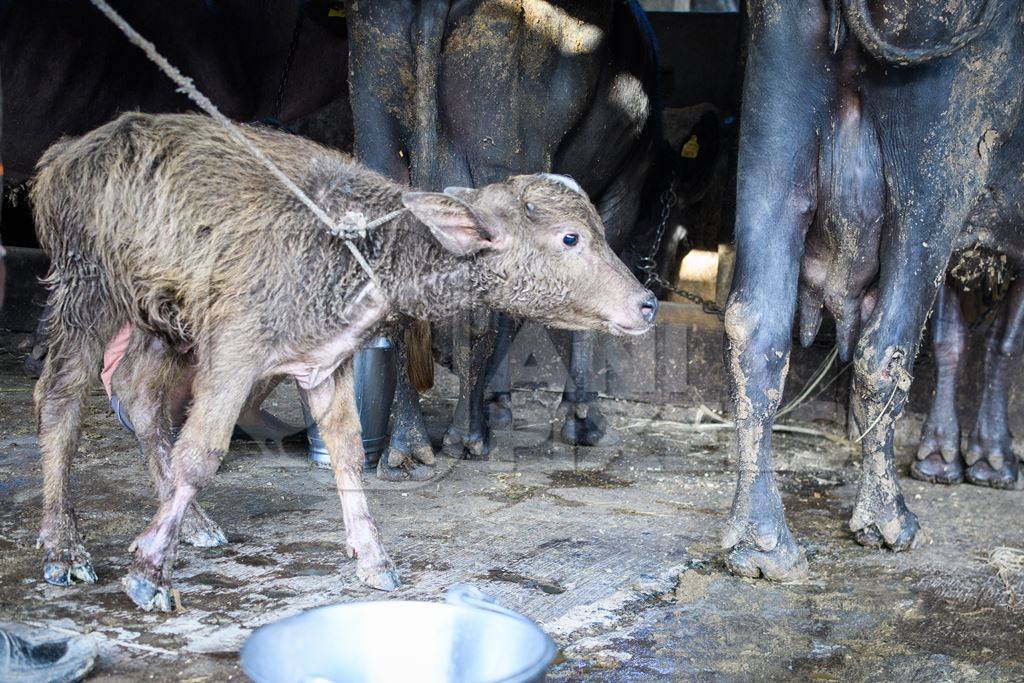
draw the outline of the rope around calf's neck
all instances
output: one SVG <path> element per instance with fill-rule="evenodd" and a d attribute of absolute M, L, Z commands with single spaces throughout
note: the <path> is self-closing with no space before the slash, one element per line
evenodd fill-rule
<path fill-rule="evenodd" d="M 328 228 L 329 232 L 343 240 L 346 246 L 377 288 L 384 291 L 371 266 L 350 238 L 389 222 L 406 210 L 398 209 L 370 222 L 365 222 L 365 216 L 351 211 L 336 222 L 300 188 L 229 119 L 201 92 L 197 89 L 191 78 L 186 76 L 157 51 L 154 45 L 140 34 L 104 0 L 90 0 L 95 7 L 114 23 L 130 42 L 140 48 L 153 63 L 171 80 L 178 86 L 177 90 L 191 99 L 195 104 L 224 128 L 234 140 L 242 146 L 261 163 Z"/>

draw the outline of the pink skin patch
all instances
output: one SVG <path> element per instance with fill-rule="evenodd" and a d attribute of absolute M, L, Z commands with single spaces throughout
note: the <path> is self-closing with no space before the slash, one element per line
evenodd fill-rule
<path fill-rule="evenodd" d="M 103 367 L 100 378 L 109 400 L 112 394 L 111 382 L 114 372 L 125 355 L 132 332 L 132 328 L 129 324 L 120 329 L 108 343 L 104 351 Z"/>

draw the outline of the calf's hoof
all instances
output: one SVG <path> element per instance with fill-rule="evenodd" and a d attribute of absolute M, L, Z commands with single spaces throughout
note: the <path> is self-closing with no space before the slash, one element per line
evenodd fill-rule
<path fill-rule="evenodd" d="M 959 452 L 951 462 L 947 462 L 941 453 L 934 452 L 921 459 L 915 460 L 910 469 L 910 473 L 913 478 L 927 482 L 948 485 L 954 485 L 962 483 L 964 479 L 965 462 Z"/>
<path fill-rule="evenodd" d="M 173 612 L 174 606 L 169 587 L 156 584 L 145 576 L 133 570 L 122 581 L 122 586 L 126 594 L 137 606 L 146 611 Z"/>
<path fill-rule="evenodd" d="M 512 427 L 513 419 L 510 395 L 505 393 L 496 394 L 486 403 L 487 419 L 488 425 L 493 429 L 508 429 Z"/>
<path fill-rule="evenodd" d="M 561 429 L 558 435 L 561 441 L 570 445 L 594 447 L 606 447 L 611 446 L 618 442 L 618 436 L 608 428 L 606 419 L 594 403 L 574 403 L 563 401 L 555 415 L 563 416 Z"/>
<path fill-rule="evenodd" d="M 357 576 L 362 582 L 370 587 L 378 590 L 390 592 L 402 586 L 396 570 L 393 566 L 388 565 L 383 567 L 357 567 Z"/>
<path fill-rule="evenodd" d="M 901 498 L 893 504 L 866 516 L 855 511 L 850 527 L 856 541 L 863 546 L 873 548 L 887 548 L 895 552 L 907 550 L 913 547 L 919 530 L 919 524 L 915 515 L 907 509 Z"/>
<path fill-rule="evenodd" d="M 206 548 L 219 547 L 227 544 L 228 540 L 225 534 L 218 524 L 213 521 L 198 504 L 192 502 L 186 512 L 182 524 L 180 535 L 181 541 L 195 547 Z"/>
<path fill-rule="evenodd" d="M 97 582 L 97 577 L 91 563 L 91 559 L 88 553 L 81 545 L 71 550 L 48 550 L 44 558 L 43 569 L 44 580 L 51 585 L 64 586 L 69 586 L 79 583 L 93 584 Z"/>

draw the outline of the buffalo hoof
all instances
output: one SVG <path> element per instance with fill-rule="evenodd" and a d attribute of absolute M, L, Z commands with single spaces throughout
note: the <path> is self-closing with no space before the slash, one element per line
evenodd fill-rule
<path fill-rule="evenodd" d="M 570 445 L 598 447 L 612 446 L 618 442 L 618 436 L 608 428 L 607 421 L 595 403 L 574 403 L 563 400 L 555 415 L 562 418 L 562 426 L 559 435 L 561 441 Z"/>
<path fill-rule="evenodd" d="M 807 577 L 808 571 L 808 563 L 803 549 L 796 543 L 787 527 L 783 531 L 774 547 L 770 549 L 763 549 L 753 542 L 744 541 L 733 547 L 726 557 L 725 562 L 729 571 L 736 575 L 752 578 L 763 578 L 774 581 L 796 581 Z"/>
<path fill-rule="evenodd" d="M 435 466 L 418 463 L 410 459 L 404 460 L 400 466 L 392 466 L 388 457 L 385 453 L 378 462 L 376 474 L 379 479 L 392 482 L 413 481 L 426 481 L 432 478 L 435 472 Z"/>
<path fill-rule="evenodd" d="M 24 372 L 30 377 L 38 379 L 42 373 L 46 355 L 48 351 L 48 347 L 43 343 L 36 343 L 32 348 L 26 357 L 24 363 Z"/>
<path fill-rule="evenodd" d="M 493 429 L 508 429 L 512 427 L 513 423 L 513 418 L 511 406 L 511 398 L 509 394 L 505 393 L 496 393 L 491 400 L 487 402 L 485 408 L 487 412 L 487 423 Z"/>
<path fill-rule="evenodd" d="M 417 436 L 411 440 L 393 436 L 388 446 L 381 455 L 381 459 L 386 461 L 392 467 L 400 467 L 409 463 L 420 463 L 427 466 L 433 466 L 436 462 L 436 457 L 429 439 Z"/>
<path fill-rule="evenodd" d="M 963 458 L 958 454 L 952 462 L 947 462 L 941 453 L 932 453 L 923 459 L 915 460 L 910 469 L 910 473 L 913 478 L 927 482 L 948 485 L 955 485 L 963 482 L 965 465 Z"/>
<path fill-rule="evenodd" d="M 227 544 L 228 540 L 225 534 L 218 524 L 213 521 L 197 503 L 193 502 L 186 511 L 182 524 L 180 535 L 181 541 L 195 547 L 206 548 L 219 547 Z"/>
<path fill-rule="evenodd" d="M 249 416 L 245 419 L 241 418 L 234 428 L 231 439 L 238 442 L 271 443 L 281 442 L 296 443 L 307 441 L 306 427 L 296 427 L 281 420 L 267 411 L 260 410 L 255 415 Z"/>
<path fill-rule="evenodd" d="M 491 450 L 491 438 L 490 431 L 486 426 L 478 430 L 464 434 L 459 430 L 450 426 L 444 437 L 442 450 L 448 456 L 456 459 L 477 460 L 487 460 Z"/>
<path fill-rule="evenodd" d="M 169 586 L 159 585 L 134 570 L 122 580 L 122 586 L 125 592 L 136 605 L 145 611 L 173 612 L 174 607 Z"/>
<path fill-rule="evenodd" d="M 895 552 L 907 550 L 913 547 L 920 526 L 915 515 L 907 509 L 901 498 L 886 509 L 880 509 L 873 515 L 869 514 L 866 523 L 863 516 L 855 513 L 855 519 L 860 518 L 856 524 L 851 520 L 851 529 L 855 539 L 860 545 L 871 548 L 888 548 Z"/>
<path fill-rule="evenodd" d="M 91 559 L 87 551 L 80 545 L 70 550 L 48 550 L 44 558 L 43 571 L 44 580 L 51 585 L 64 586 L 69 586 L 79 583 L 93 584 L 97 582 L 97 577 L 91 563 Z"/>
<path fill-rule="evenodd" d="M 983 458 L 977 461 L 966 470 L 966 479 L 972 484 L 1000 489 L 1016 489 L 1019 467 L 1019 463 L 1016 456 L 1012 453 L 1007 457 L 1001 458 L 1002 462 L 997 462 L 1000 467 L 995 467 L 992 460 Z"/>
<path fill-rule="evenodd" d="M 794 581 L 807 577 L 808 565 L 803 549 L 796 543 L 785 520 L 782 502 L 769 477 L 758 477 L 744 495 L 737 494 L 737 499 L 745 501 L 743 505 L 735 504 L 723 540 L 723 547 L 731 550 L 725 558 L 726 567 L 734 574 L 752 578 L 762 577 L 773 581 Z"/>

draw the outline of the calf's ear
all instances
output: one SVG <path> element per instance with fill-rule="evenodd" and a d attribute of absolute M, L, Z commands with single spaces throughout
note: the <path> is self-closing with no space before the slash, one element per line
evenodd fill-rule
<path fill-rule="evenodd" d="M 461 257 L 498 246 L 500 232 L 496 227 L 485 224 L 478 212 L 461 199 L 450 194 L 429 192 L 407 192 L 402 195 L 403 204 L 417 219 L 424 223 L 442 246 L 449 251 Z"/>

